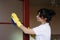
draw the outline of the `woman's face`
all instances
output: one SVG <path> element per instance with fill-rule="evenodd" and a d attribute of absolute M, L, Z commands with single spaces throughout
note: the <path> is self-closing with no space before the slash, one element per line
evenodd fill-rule
<path fill-rule="evenodd" d="M 41 22 L 41 17 L 40 19 L 39 15 L 37 15 L 36 18 L 38 22 Z"/>
<path fill-rule="evenodd" d="M 39 17 L 40 13 L 36 16 L 37 21 L 40 22 L 46 21 L 43 17 Z"/>
<path fill-rule="evenodd" d="M 43 19 L 39 17 L 40 13 L 38 14 L 37 14 L 36 18 L 38 22 L 41 22 L 42 20 Z"/>

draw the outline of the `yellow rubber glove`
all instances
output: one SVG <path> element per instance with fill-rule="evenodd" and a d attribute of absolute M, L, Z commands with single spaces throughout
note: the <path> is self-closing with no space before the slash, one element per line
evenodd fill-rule
<path fill-rule="evenodd" d="M 19 19 L 15 13 L 13 13 L 12 12 L 11 17 L 13 20 L 17 25 L 19 27 L 22 25 L 20 21 L 19 20 Z"/>

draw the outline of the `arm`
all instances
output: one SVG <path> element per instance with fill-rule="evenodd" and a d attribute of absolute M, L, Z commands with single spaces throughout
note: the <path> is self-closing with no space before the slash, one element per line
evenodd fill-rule
<path fill-rule="evenodd" d="M 26 28 L 24 25 L 21 25 L 19 28 L 26 34 L 35 34 L 33 30 L 31 29 Z"/>
<path fill-rule="evenodd" d="M 12 13 L 11 17 L 12 19 L 21 30 L 26 34 L 35 34 L 33 30 L 31 29 L 26 28 L 19 20 L 19 19 L 15 13 Z"/>

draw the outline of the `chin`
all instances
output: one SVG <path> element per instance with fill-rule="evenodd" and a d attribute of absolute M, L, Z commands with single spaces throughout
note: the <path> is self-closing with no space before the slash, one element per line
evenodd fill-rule
<path fill-rule="evenodd" d="M 39 20 L 36 21 L 41 22 Z"/>

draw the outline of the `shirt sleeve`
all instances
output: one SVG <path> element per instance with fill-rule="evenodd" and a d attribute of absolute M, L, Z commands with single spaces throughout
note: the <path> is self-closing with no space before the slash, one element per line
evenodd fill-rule
<path fill-rule="evenodd" d="M 33 28 L 33 32 L 34 31 L 36 35 L 43 35 L 45 32 L 45 28 L 43 27 L 38 27 L 40 26 Z"/>

